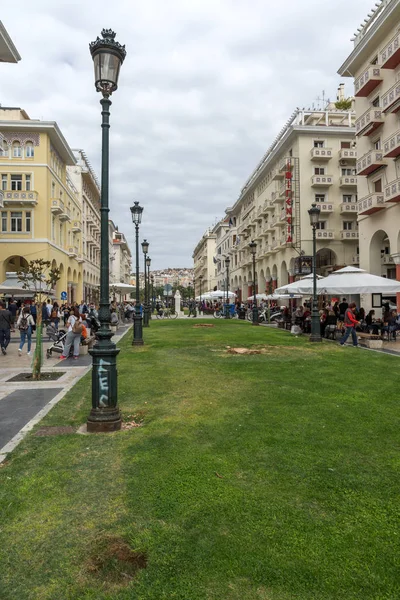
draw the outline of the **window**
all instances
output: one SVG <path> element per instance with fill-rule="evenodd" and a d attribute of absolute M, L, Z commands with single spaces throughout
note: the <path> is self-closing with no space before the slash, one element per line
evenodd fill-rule
<path fill-rule="evenodd" d="M 22 158 L 22 148 L 19 142 L 15 142 L 13 145 L 13 157 L 16 158 Z"/>
<path fill-rule="evenodd" d="M 348 231 L 349 231 L 353 230 L 353 226 L 354 222 L 352 221 L 343 221 L 343 230 Z"/>
<path fill-rule="evenodd" d="M 353 199 L 352 195 L 343 195 L 343 203 L 351 203 L 352 201 L 352 197 Z"/>
<path fill-rule="evenodd" d="M 322 141 L 314 141 L 314 148 L 323 148 L 324 146 L 324 142 Z"/>
<path fill-rule="evenodd" d="M 31 213 L 32 212 L 28 211 L 26 212 L 25 213 L 25 231 L 27 232 L 31 232 Z"/>
<path fill-rule="evenodd" d="M 315 168 L 314 169 L 314 174 L 317 175 L 325 175 L 325 168 L 317 167 Z"/>
<path fill-rule="evenodd" d="M 377 194 L 378 193 L 382 192 L 382 180 L 380 179 L 376 181 L 375 181 L 373 185 L 374 185 L 374 190 Z"/>
<path fill-rule="evenodd" d="M 378 56 L 376 55 L 371 61 L 371 65 L 377 65 L 378 63 Z"/>
<path fill-rule="evenodd" d="M 56 186 L 54 180 L 52 183 L 52 198 L 56 198 L 56 192 L 55 194 Z"/>
<path fill-rule="evenodd" d="M 326 221 L 319 221 L 316 225 L 316 229 L 319 230 L 325 230 L 326 228 Z"/>
<path fill-rule="evenodd" d="M 22 212 L 11 212 L 11 231 L 14 232 L 22 232 Z"/>
<path fill-rule="evenodd" d="M 26 191 L 31 191 L 31 175 L 26 175 L 25 178 L 25 187 Z"/>
<path fill-rule="evenodd" d="M 2 188 L 0 188 L 4 191 L 8 189 L 8 176 L 6 174 L 2 174 L 2 182 L 1 184 Z"/>
<path fill-rule="evenodd" d="M 374 149 L 376 150 L 380 150 L 381 148 L 381 140 L 379 139 L 374 142 Z"/>
<path fill-rule="evenodd" d="M 342 141 L 341 144 L 341 149 L 350 149 L 351 147 L 351 142 L 347 141 Z"/>
<path fill-rule="evenodd" d="M 34 158 L 34 146 L 30 143 L 28 143 L 25 147 L 25 152 L 26 158 Z"/>
<path fill-rule="evenodd" d="M 349 168 L 342 168 L 341 171 L 341 175 L 344 176 L 349 176 L 353 175 L 353 169 Z"/>
<path fill-rule="evenodd" d="M 22 189 L 22 175 L 11 175 L 11 189 L 14 191 L 21 191 Z"/>
<path fill-rule="evenodd" d="M 7 212 L 2 212 L 1 215 L 1 231 L 3 232 L 7 232 Z"/>
<path fill-rule="evenodd" d="M 324 203 L 325 201 L 325 194 L 316 194 L 315 197 L 315 202 L 319 202 Z"/>
<path fill-rule="evenodd" d="M 377 107 L 381 106 L 380 105 L 380 98 L 378 95 L 372 102 L 372 106 Z"/>
<path fill-rule="evenodd" d="M 60 224 L 59 233 L 59 242 L 60 246 L 62 246 L 64 245 L 63 240 L 63 228 L 62 224 Z"/>
<path fill-rule="evenodd" d="M 52 216 L 51 225 L 51 230 L 52 240 L 55 241 L 55 218 L 56 217 Z"/>
<path fill-rule="evenodd" d="M 0 145 L 0 156 L 7 157 L 8 157 L 8 145 L 6 141 L 5 142 L 4 140 L 2 145 Z"/>

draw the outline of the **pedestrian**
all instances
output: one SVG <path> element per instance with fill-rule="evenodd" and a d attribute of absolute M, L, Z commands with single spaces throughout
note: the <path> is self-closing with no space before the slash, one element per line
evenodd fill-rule
<path fill-rule="evenodd" d="M 347 340 L 350 335 L 352 336 L 353 346 L 358 346 L 358 341 L 356 331 L 356 326 L 361 323 L 355 318 L 356 307 L 356 303 L 351 303 L 345 312 L 344 318 L 344 322 L 345 332 L 339 342 L 342 347 Z"/>
<path fill-rule="evenodd" d="M 346 298 L 343 298 L 341 303 L 339 305 L 339 319 L 340 321 L 344 321 L 345 313 L 349 306 L 346 300 Z"/>
<path fill-rule="evenodd" d="M 11 298 L 8 304 L 8 309 L 11 314 L 11 332 L 15 332 L 15 324 L 18 307 L 14 299 L 12 298 Z"/>
<path fill-rule="evenodd" d="M 61 355 L 60 360 L 68 358 L 71 347 L 73 344 L 73 357 L 76 361 L 79 356 L 79 348 L 81 336 L 83 329 L 78 307 L 73 307 L 70 312 L 70 316 L 67 322 L 68 326 L 68 330 L 63 354 Z"/>
<path fill-rule="evenodd" d="M 49 324 L 50 320 L 50 316 L 48 311 L 46 302 L 44 301 L 42 304 L 41 311 L 42 309 L 42 323 L 47 326 Z"/>
<path fill-rule="evenodd" d="M 59 323 L 61 316 L 58 303 L 56 301 L 53 303 L 52 310 L 50 316 L 51 323 L 53 324 L 55 329 L 58 330 Z"/>
<path fill-rule="evenodd" d="M 22 354 L 22 350 L 27 338 L 27 355 L 30 356 L 31 354 L 31 347 L 32 327 L 35 325 L 34 320 L 31 314 L 30 306 L 28 305 L 21 310 L 17 323 L 17 326 L 20 332 L 20 343 L 18 351 L 19 356 L 23 355 Z"/>
<path fill-rule="evenodd" d="M 0 345 L 3 355 L 7 354 L 6 350 L 8 345 L 10 341 L 11 331 L 11 315 L 10 311 L 5 308 L 5 302 L 0 302 Z"/>

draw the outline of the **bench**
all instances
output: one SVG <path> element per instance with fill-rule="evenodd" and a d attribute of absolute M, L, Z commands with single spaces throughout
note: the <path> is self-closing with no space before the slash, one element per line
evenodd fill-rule
<path fill-rule="evenodd" d="M 383 341 L 380 335 L 363 332 L 356 332 L 358 338 L 365 341 L 365 346 L 369 348 L 375 348 L 373 349 L 382 348 L 383 346 Z"/>

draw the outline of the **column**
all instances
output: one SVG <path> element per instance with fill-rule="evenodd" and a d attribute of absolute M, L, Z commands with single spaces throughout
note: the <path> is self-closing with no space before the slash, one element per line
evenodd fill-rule
<path fill-rule="evenodd" d="M 400 253 L 396 253 L 391 255 L 394 262 L 396 266 L 396 280 L 400 282 Z M 397 308 L 398 313 L 400 310 L 400 293 L 396 293 L 397 302 L 396 300 Z"/>

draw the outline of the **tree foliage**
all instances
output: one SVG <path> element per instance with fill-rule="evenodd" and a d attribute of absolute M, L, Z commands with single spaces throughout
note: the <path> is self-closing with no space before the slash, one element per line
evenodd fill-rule
<path fill-rule="evenodd" d="M 336 109 L 341 110 L 350 110 L 352 107 L 352 100 L 349 98 L 343 100 L 335 102 L 335 105 Z"/>

